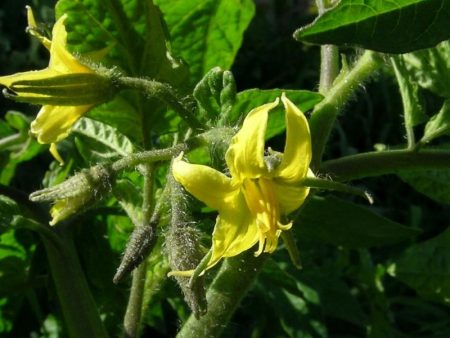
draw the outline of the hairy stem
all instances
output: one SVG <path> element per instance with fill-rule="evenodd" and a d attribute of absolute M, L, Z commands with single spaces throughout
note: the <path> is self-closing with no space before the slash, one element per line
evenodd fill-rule
<path fill-rule="evenodd" d="M 333 45 L 321 45 L 321 60 L 320 73 L 319 92 L 325 95 L 329 90 L 332 86 L 334 81 L 338 74 L 339 70 L 339 62 L 338 47 Z M 328 1 L 324 0 L 316 0 L 316 5 L 318 10 L 318 14 L 321 15 L 323 14 L 328 6 Z"/>
<path fill-rule="evenodd" d="M 382 65 L 382 59 L 372 52 L 366 51 L 360 58 L 351 70 L 331 87 L 323 101 L 316 106 L 309 121 L 311 130 L 313 160 L 312 161 L 312 168 L 319 168 L 325 147 L 339 112 L 340 112 L 345 104 L 361 84 L 371 76 Z"/>
<path fill-rule="evenodd" d="M 185 106 L 176 92 L 169 84 L 147 79 L 128 77 L 121 77 L 117 80 L 120 88 L 123 89 L 134 89 L 139 90 L 149 97 L 153 97 L 162 100 L 179 114 L 192 129 L 197 130 L 203 130 L 204 128 L 202 124 L 198 120 L 192 111 Z"/>
<path fill-rule="evenodd" d="M 129 299 L 124 319 L 124 336 L 127 338 L 135 338 L 139 336 L 139 332 L 142 314 L 143 298 L 147 267 L 146 260 L 145 258 L 140 265 L 133 271 L 132 284 Z M 154 167 L 150 164 L 146 164 L 143 169 L 144 180 L 143 203 L 143 222 L 141 226 L 147 226 L 151 223 L 152 211 L 153 187 L 153 173 Z"/>
<path fill-rule="evenodd" d="M 339 62 L 338 47 L 334 45 L 322 45 L 321 48 L 321 64 L 320 73 L 319 92 L 324 95 L 326 95 L 332 86 L 334 81 L 338 75 L 339 69 Z"/>
<path fill-rule="evenodd" d="M 268 256 L 264 254 L 258 257 L 254 257 L 254 253 L 250 250 L 237 257 L 225 260 L 222 266 L 207 292 L 208 312 L 197 320 L 192 314 L 188 319 L 177 336 L 178 338 L 219 337 L 229 321 L 238 306 L 255 279 L 262 267 Z"/>
<path fill-rule="evenodd" d="M 152 163 L 171 160 L 174 156 L 178 155 L 182 151 L 186 152 L 191 150 L 204 144 L 210 143 L 209 144 L 229 139 L 234 132 L 232 128 L 215 128 L 191 138 L 184 142 L 169 148 L 144 151 L 142 152 L 131 154 L 117 161 L 112 164 L 112 170 L 117 172 L 128 168 L 132 168 L 140 164 Z"/>
<path fill-rule="evenodd" d="M 341 181 L 345 181 L 388 174 L 393 174 L 407 170 L 414 170 L 433 169 L 440 170 L 444 169 L 448 170 L 450 166 L 450 152 L 439 150 L 423 150 L 419 151 L 403 150 L 393 150 L 389 151 L 362 153 L 324 162 L 320 168 L 320 172 L 328 174 L 337 180 Z"/>

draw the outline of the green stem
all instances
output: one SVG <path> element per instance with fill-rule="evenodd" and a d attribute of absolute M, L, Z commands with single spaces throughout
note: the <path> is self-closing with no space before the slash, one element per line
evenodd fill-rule
<path fill-rule="evenodd" d="M 359 86 L 373 74 L 382 65 L 382 59 L 372 52 L 366 51 L 357 62 L 351 71 L 334 84 L 332 88 L 328 91 L 327 95 L 322 102 L 318 104 L 314 110 L 309 122 L 310 123 L 312 143 L 312 152 L 313 156 L 312 165 L 313 168 L 318 168 L 328 139 L 338 114 L 342 109 L 344 105 L 356 91 Z"/>
<path fill-rule="evenodd" d="M 418 102 L 419 98 L 416 89 L 411 83 L 413 82 L 403 61 L 400 57 L 394 56 L 390 58 L 396 77 L 399 86 L 404 112 L 403 111 L 404 124 L 406 133 L 408 148 L 413 150 L 416 145 L 414 131 L 413 127 L 415 118 L 414 118 L 421 109 Z"/>
<path fill-rule="evenodd" d="M 124 336 L 127 338 L 135 338 L 139 336 L 139 333 L 141 321 L 144 296 L 144 290 L 146 278 L 147 264 L 146 265 L 147 260 L 145 258 L 140 265 L 135 269 L 133 273 L 131 290 L 124 319 Z M 150 163 L 144 166 L 143 172 L 144 178 L 143 203 L 143 221 L 141 226 L 149 226 L 151 221 L 152 215 L 153 183 L 153 174 L 154 168 Z"/>
<path fill-rule="evenodd" d="M 164 161 L 168 161 L 181 152 L 189 149 L 188 145 L 184 144 L 178 144 L 170 148 L 151 150 L 132 154 L 121 159 L 117 161 L 112 164 L 112 169 L 117 172 L 125 169 L 134 167 L 139 164 L 159 162 Z"/>
<path fill-rule="evenodd" d="M 334 81 L 338 74 L 339 68 L 338 47 L 333 45 L 321 45 L 321 64 L 319 88 L 319 92 L 325 95 L 329 90 L 332 86 Z M 328 6 L 328 1 L 320 0 L 316 0 L 316 5 L 318 9 L 318 14 L 321 15 L 323 14 Z"/>
<path fill-rule="evenodd" d="M 362 153 L 324 162 L 320 168 L 320 172 L 325 173 L 340 181 L 345 181 L 388 174 L 393 174 L 407 170 L 422 170 L 426 169 L 445 170 L 450 169 L 450 152 L 439 150 L 423 150 L 419 151 L 403 150 L 394 150 L 390 151 Z"/>
<path fill-rule="evenodd" d="M 223 128 L 215 128 L 186 140 L 186 142 L 178 144 L 170 148 L 151 150 L 132 154 L 117 161 L 112 164 L 112 170 L 117 172 L 128 168 L 132 168 L 139 164 L 152 163 L 171 160 L 173 157 L 178 155 L 182 151 L 186 152 L 191 150 L 204 144 L 213 144 L 225 140 L 229 141 L 234 132 L 232 128 L 225 127 Z"/>
<path fill-rule="evenodd" d="M 238 257 L 226 259 L 212 283 L 207 292 L 207 296 L 208 312 L 197 320 L 192 314 L 188 319 L 177 336 L 178 338 L 219 337 L 229 321 L 238 306 L 255 279 L 262 267 L 268 256 L 264 254 L 258 257 L 254 257 L 253 251 L 249 250 Z"/>
<path fill-rule="evenodd" d="M 333 83 L 337 76 L 339 71 L 339 60 L 338 47 L 334 45 L 321 45 L 321 68 L 320 73 L 319 92 L 324 95 L 328 93 L 333 84 Z"/>
<path fill-rule="evenodd" d="M 193 130 L 203 130 L 204 126 L 200 123 L 192 111 L 185 107 L 181 99 L 173 88 L 169 84 L 147 79 L 128 77 L 120 77 L 117 81 L 120 88 L 123 89 L 134 89 L 139 90 L 146 94 L 149 97 L 154 97 L 163 101 L 178 113 Z"/>
<path fill-rule="evenodd" d="M 92 337 L 99 338 L 108 337 L 107 333 L 100 318 L 97 308 L 88 286 L 82 269 L 78 260 L 77 254 L 68 227 L 61 226 L 55 229 L 64 245 L 64 251 L 56 247 L 44 237 L 42 237 L 46 250 L 51 272 L 69 336 L 73 338 L 86 337 Z"/>

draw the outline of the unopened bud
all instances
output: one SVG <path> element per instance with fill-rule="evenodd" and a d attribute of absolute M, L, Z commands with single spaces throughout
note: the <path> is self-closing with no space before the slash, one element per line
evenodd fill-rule
<path fill-rule="evenodd" d="M 172 195 L 171 205 L 172 209 L 171 224 L 166 235 L 166 244 L 170 266 L 173 271 L 183 271 L 194 270 L 200 262 L 204 255 L 200 246 L 200 232 L 195 228 L 191 226 L 192 222 L 189 221 L 187 204 L 184 195 L 185 194 L 182 188 L 174 179 L 170 174 L 171 193 Z M 206 296 L 204 285 L 203 277 L 198 277 L 194 283 L 190 284 L 190 278 L 178 275 L 174 276 L 184 295 L 186 302 L 191 309 L 195 317 L 198 318 L 206 313 L 207 309 Z"/>
<path fill-rule="evenodd" d="M 128 241 L 119 267 L 112 281 L 116 284 L 120 282 L 124 276 L 130 272 L 140 264 L 147 256 L 150 251 L 153 247 L 156 241 L 155 230 L 157 222 L 151 222 L 150 225 L 139 226 L 135 228 Z"/>
<path fill-rule="evenodd" d="M 98 165 L 89 169 L 85 169 L 58 185 L 34 192 L 30 196 L 30 200 L 36 202 L 42 202 L 51 201 L 55 202 L 50 212 L 52 217 L 51 226 L 77 213 L 86 209 L 102 198 L 105 194 L 111 190 L 114 175 L 108 166 Z"/>

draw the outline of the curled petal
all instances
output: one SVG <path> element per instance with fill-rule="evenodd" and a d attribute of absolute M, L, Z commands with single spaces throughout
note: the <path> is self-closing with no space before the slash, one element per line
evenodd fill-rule
<path fill-rule="evenodd" d="M 203 165 L 191 164 L 181 160 L 182 154 L 174 160 L 172 167 L 172 172 L 174 177 L 189 193 L 209 206 L 220 211 L 226 209 L 229 203 L 239 192 L 238 188 L 233 184 L 231 179 L 225 175 L 214 169 Z"/>
<path fill-rule="evenodd" d="M 59 18 L 55 24 L 52 31 L 52 39 L 50 51 L 50 57 L 49 68 L 50 68 L 60 73 L 92 73 L 93 71 L 79 62 L 67 49 L 66 41 L 67 39 L 67 33 L 64 24 L 65 19 L 66 21 L 67 15 L 65 14 Z"/>
<path fill-rule="evenodd" d="M 309 126 L 305 116 L 283 93 L 282 98 L 286 113 L 286 127 L 287 131 L 286 142 L 283 158 L 281 163 L 274 174 L 287 183 L 293 183 L 298 182 L 301 178 L 306 177 L 312 156 L 311 141 Z"/>
<path fill-rule="evenodd" d="M 229 148 L 226 154 L 226 161 L 232 177 L 241 181 L 245 178 L 255 178 L 259 177 L 267 172 L 266 166 L 263 159 L 265 142 L 264 137 L 267 124 L 268 112 L 279 104 L 278 97 L 273 103 L 265 104 L 250 111 L 244 121 L 242 127 L 237 134 L 233 137 Z"/>
<path fill-rule="evenodd" d="M 279 183 L 275 182 L 274 185 L 275 194 L 277 198 L 279 204 L 280 212 L 286 215 L 292 212 L 297 209 L 303 204 L 305 200 L 308 195 L 310 189 L 307 187 L 297 187 L 289 185 L 283 183 Z"/>
<path fill-rule="evenodd" d="M 40 33 L 31 7 L 30 6 L 26 6 L 27 12 L 27 19 L 28 23 L 27 30 L 28 33 L 36 38 L 49 50 L 50 50 L 51 46 L 51 41 Z"/>
<path fill-rule="evenodd" d="M 73 124 L 85 113 L 92 107 L 92 105 L 78 106 L 52 106 L 46 105 L 41 108 L 36 118 L 31 124 L 31 133 L 37 137 L 38 142 L 47 144 L 48 143 L 55 143 L 67 137 Z"/>

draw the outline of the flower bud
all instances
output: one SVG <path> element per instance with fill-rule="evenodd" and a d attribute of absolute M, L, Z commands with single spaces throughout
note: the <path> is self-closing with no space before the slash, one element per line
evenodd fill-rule
<path fill-rule="evenodd" d="M 193 223 L 189 221 L 187 201 L 186 201 L 184 191 L 170 174 L 171 195 L 172 193 L 171 208 L 171 223 L 166 235 L 166 245 L 168 253 L 169 263 L 172 271 L 183 271 L 195 269 L 200 262 L 203 256 L 204 256 L 200 246 L 200 232 L 190 225 Z M 191 286 L 190 279 L 186 277 L 174 275 L 174 276 L 184 295 L 186 302 L 193 312 L 194 316 L 198 318 L 206 313 L 207 309 L 206 296 L 203 280 L 203 277 L 198 277 Z"/>
<path fill-rule="evenodd" d="M 52 218 L 50 225 L 54 225 L 59 222 L 69 217 L 74 214 L 86 209 L 102 198 L 105 194 L 111 190 L 111 185 L 115 176 L 108 166 L 101 165 L 97 165 L 89 169 L 85 169 L 58 185 L 34 192 L 30 196 L 30 201 L 39 202 L 54 201 L 55 203 L 50 211 Z"/>

